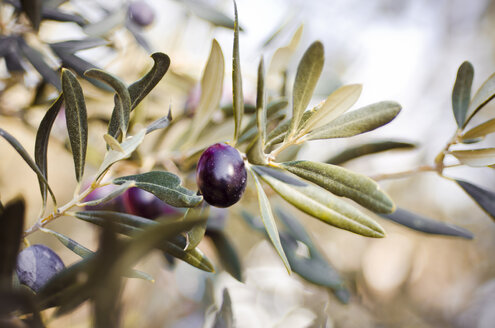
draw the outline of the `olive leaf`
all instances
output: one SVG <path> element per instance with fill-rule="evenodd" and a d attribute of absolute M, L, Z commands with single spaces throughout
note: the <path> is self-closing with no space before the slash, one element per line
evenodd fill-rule
<path fill-rule="evenodd" d="M 240 63 L 239 44 L 239 29 L 237 7 L 235 0 L 234 3 L 234 10 L 235 14 L 234 23 L 234 33 L 233 56 L 232 76 L 233 96 L 233 108 L 235 125 L 234 136 L 234 146 L 239 139 L 240 134 L 241 130 L 242 120 L 244 113 L 244 104 L 242 84 L 242 80 Z"/>
<path fill-rule="evenodd" d="M 327 124 L 315 129 L 306 135 L 302 140 L 311 140 L 349 137 L 373 130 L 388 123 L 392 120 L 400 113 L 401 107 L 398 103 L 390 101 L 383 101 L 378 103 L 372 104 L 364 107 L 344 114 Z"/>
<path fill-rule="evenodd" d="M 128 181 L 117 187 L 111 192 L 105 195 L 104 197 L 97 199 L 89 201 L 77 205 L 88 207 L 92 206 L 96 206 L 102 203 L 105 203 L 119 196 L 125 192 L 128 189 L 134 186 L 134 182 L 132 181 Z"/>
<path fill-rule="evenodd" d="M 452 236 L 468 239 L 473 239 L 473 234 L 469 231 L 456 225 L 427 218 L 401 208 L 397 208 L 393 213 L 387 214 L 380 214 L 380 216 L 414 230 L 430 234 Z"/>
<path fill-rule="evenodd" d="M 495 148 L 485 148 L 481 149 L 461 150 L 449 151 L 449 153 L 454 156 L 463 164 L 470 166 L 476 167 L 480 167 L 487 166 L 495 164 Z"/>
<path fill-rule="evenodd" d="M 214 328 L 235 328 L 235 321 L 234 321 L 232 308 L 231 299 L 227 289 L 224 287 L 222 295 L 222 304 L 220 310 L 216 313 L 215 318 L 213 325 Z"/>
<path fill-rule="evenodd" d="M 34 156 L 35 162 L 38 167 L 46 180 L 48 180 L 47 173 L 47 153 L 49 138 L 53 124 L 62 106 L 64 98 L 62 93 L 60 94 L 53 104 L 50 107 L 45 114 L 39 125 L 36 136 Z M 47 195 L 47 186 L 42 179 L 38 177 L 43 204 L 43 209 L 46 205 Z"/>
<path fill-rule="evenodd" d="M 192 208 L 188 208 L 184 215 L 183 220 L 196 220 L 201 218 L 204 219 L 204 223 L 196 225 L 189 231 L 186 232 L 187 242 L 186 251 L 191 250 L 197 247 L 202 240 L 205 234 L 208 215 L 210 207 L 205 201 L 196 206 Z"/>
<path fill-rule="evenodd" d="M 6 204 L 3 210 L 0 214 L 0 224 L 2 228 L 0 231 L 0 287 L 10 289 L 12 281 L 12 275 L 14 271 L 17 260 L 17 255 L 20 249 L 23 232 L 25 209 L 25 201 L 21 198 L 13 200 Z"/>
<path fill-rule="evenodd" d="M 474 74 L 474 69 L 471 63 L 466 61 L 461 64 L 458 70 L 456 80 L 453 88 L 452 95 L 452 104 L 454 116 L 456 120 L 457 124 L 459 128 L 463 128 L 471 97 L 471 90 Z"/>
<path fill-rule="evenodd" d="M 339 165 L 356 158 L 363 156 L 377 153 L 392 150 L 403 150 L 415 148 L 417 144 L 406 142 L 390 140 L 384 141 L 376 141 L 368 143 L 358 145 L 350 147 L 334 155 L 326 160 L 325 162 L 329 164 Z"/>
<path fill-rule="evenodd" d="M 304 212 L 326 223 L 341 229 L 347 230 L 368 237 L 380 238 L 385 236 L 385 232 L 382 227 L 372 219 L 341 199 L 322 189 L 286 175 L 281 171 L 257 166 L 253 168 L 270 187 L 288 202 Z"/>
<path fill-rule="evenodd" d="M 256 119 L 258 132 L 258 136 L 263 149 L 264 143 L 266 139 L 266 135 L 267 115 L 268 117 L 267 108 L 265 105 L 265 83 L 264 63 L 263 56 L 260 60 L 258 67 L 257 92 L 256 105 Z"/>
<path fill-rule="evenodd" d="M 310 181 L 331 192 L 339 196 L 343 196 L 351 199 L 363 206 L 378 213 L 390 213 L 394 211 L 395 207 L 393 202 L 387 194 L 381 190 L 376 182 L 365 176 L 351 171 L 339 166 L 323 163 L 308 161 L 293 161 L 291 162 L 280 163 L 280 167 L 306 180 Z"/>
<path fill-rule="evenodd" d="M 107 45 L 110 43 L 106 40 L 101 38 L 91 37 L 78 40 L 71 40 L 54 43 L 51 43 L 50 46 L 53 50 L 57 52 L 59 51 L 69 53 L 74 53 L 78 51 L 89 49 L 101 46 Z"/>
<path fill-rule="evenodd" d="M 471 183 L 461 180 L 456 180 L 457 184 L 482 208 L 491 218 L 495 220 L 495 192 L 487 190 Z"/>
<path fill-rule="evenodd" d="M 485 137 L 487 135 L 495 132 L 495 119 L 491 119 L 471 129 L 464 133 L 461 137 L 463 141 L 476 139 Z"/>
<path fill-rule="evenodd" d="M 315 88 L 322 71 L 324 62 L 324 51 L 322 43 L 318 41 L 316 41 L 307 49 L 298 65 L 297 71 L 293 88 L 293 102 L 292 119 L 290 122 L 286 138 L 287 141 L 294 136 L 300 124 L 302 116 L 312 97 Z"/>
<path fill-rule="evenodd" d="M 224 232 L 220 230 L 207 229 L 206 234 L 212 241 L 222 265 L 225 270 L 229 273 L 236 279 L 241 282 L 243 281 L 241 264 L 240 261 L 239 256 L 236 251 L 233 244 Z"/>
<path fill-rule="evenodd" d="M 74 161 L 76 180 L 80 182 L 84 172 L 88 137 L 88 127 L 86 107 L 82 89 L 75 75 L 70 71 L 66 69 L 62 69 L 62 88 L 66 106 L 65 107 L 67 129 Z"/>
<path fill-rule="evenodd" d="M 495 72 L 485 81 L 472 98 L 467 111 L 466 118 L 464 122 L 463 127 L 465 127 L 478 111 L 486 105 L 489 101 L 495 97 Z"/>
<path fill-rule="evenodd" d="M 117 77 L 113 75 L 102 70 L 96 69 L 90 69 L 84 73 L 85 76 L 99 80 L 107 84 L 115 90 L 117 98 L 115 100 L 115 104 L 114 113 L 113 111 L 110 125 L 113 119 L 117 121 L 122 134 L 125 137 L 129 123 L 129 120 L 131 108 L 131 99 L 130 94 L 124 82 Z M 114 137 L 116 136 L 110 135 Z"/>
<path fill-rule="evenodd" d="M 200 203 L 203 197 L 197 195 L 192 191 L 181 186 L 181 181 L 179 177 L 169 172 L 161 171 L 152 171 L 141 174 L 120 177 L 113 180 L 112 183 L 117 184 L 122 184 L 128 181 L 134 181 L 136 186 L 136 187 L 152 193 L 163 201 L 175 207 L 194 207 Z"/>
<path fill-rule="evenodd" d="M 25 149 L 19 142 L 19 141 L 6 131 L 0 128 L 0 136 L 4 138 L 12 146 L 28 165 L 37 175 L 39 180 L 41 180 L 46 186 L 53 200 L 54 204 L 56 204 L 56 200 L 55 196 L 46 179 L 44 175 Z"/>
<path fill-rule="evenodd" d="M 169 111 L 167 115 L 160 118 L 156 120 L 149 124 L 146 128 L 146 134 L 148 134 L 154 131 L 159 129 L 163 129 L 170 125 L 170 123 L 172 120 L 171 108 L 169 106 Z"/>
<path fill-rule="evenodd" d="M 277 227 L 273 215 L 269 201 L 258 178 L 256 173 L 251 169 L 249 169 L 254 179 L 258 195 L 258 199 L 259 207 L 261 215 L 265 228 L 266 232 L 268 235 L 280 258 L 281 258 L 289 274 L 291 273 L 290 265 L 285 254 L 282 246 L 280 240 Z"/>
<path fill-rule="evenodd" d="M 35 31 L 38 31 L 40 26 L 42 10 L 43 2 L 42 0 L 20 0 L 21 7 L 22 11 L 26 13 L 26 15 L 29 19 Z"/>
<path fill-rule="evenodd" d="M 301 39 L 302 34 L 303 30 L 303 25 L 300 25 L 294 33 L 289 44 L 276 50 L 271 59 L 268 71 L 270 72 L 274 72 L 279 74 L 286 71 L 287 67 L 289 64 L 290 60 L 297 48 Z"/>
<path fill-rule="evenodd" d="M 216 26 L 225 27 L 225 28 L 234 29 L 235 27 L 235 22 L 229 17 L 223 13 L 219 11 L 213 6 L 208 3 L 209 2 L 190 0 L 181 0 L 191 11 L 192 13 Z M 242 27 L 238 28 L 242 31 Z"/>

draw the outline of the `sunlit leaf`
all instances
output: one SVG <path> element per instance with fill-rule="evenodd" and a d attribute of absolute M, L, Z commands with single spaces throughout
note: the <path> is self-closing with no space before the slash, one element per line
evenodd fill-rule
<path fill-rule="evenodd" d="M 293 178 L 280 171 L 261 167 L 255 167 L 256 172 L 260 175 L 263 180 L 269 184 L 272 189 L 288 202 L 304 212 L 326 223 L 336 227 L 369 237 L 381 238 L 385 236 L 384 230 L 372 219 L 361 212 L 353 206 L 343 200 L 324 190 L 316 186 L 308 184 L 298 179 Z"/>
<path fill-rule="evenodd" d="M 215 320 L 213 324 L 213 328 L 235 328 L 235 322 L 233 316 L 232 306 L 230 296 L 227 289 L 225 288 L 222 295 L 222 304 L 220 310 L 216 313 Z"/>
<path fill-rule="evenodd" d="M 20 0 L 22 11 L 26 13 L 26 15 L 29 19 L 35 31 L 38 31 L 40 26 L 43 1 L 41 0 Z"/>
<path fill-rule="evenodd" d="M 381 214 L 382 217 L 412 229 L 422 232 L 430 234 L 452 236 L 469 239 L 473 239 L 473 234 L 469 231 L 456 225 L 445 222 L 430 219 L 409 211 L 405 210 L 401 208 L 397 208 L 396 211 L 390 214 Z"/>
<path fill-rule="evenodd" d="M 378 213 L 389 213 L 393 212 L 395 207 L 393 202 L 388 195 L 381 190 L 376 182 L 369 178 L 361 174 L 356 173 L 339 166 L 323 163 L 307 161 L 294 161 L 290 162 L 281 163 L 280 167 L 302 178 L 312 182 L 333 193 L 339 196 L 343 196 L 351 199 L 363 206 Z"/>
<path fill-rule="evenodd" d="M 240 261 L 239 256 L 232 243 L 224 232 L 219 230 L 209 230 L 209 228 L 206 232 L 207 235 L 212 241 L 218 254 L 218 256 L 224 269 L 239 281 L 243 281 L 241 264 Z"/>
<path fill-rule="evenodd" d="M 255 182 L 258 195 L 258 199 L 259 207 L 262 219 L 267 233 L 278 254 L 282 260 L 289 274 L 291 273 L 291 268 L 283 249 L 280 240 L 277 227 L 273 215 L 269 201 L 258 178 L 256 173 L 254 171 L 250 170 L 251 173 Z"/>
<path fill-rule="evenodd" d="M 466 117 L 467 117 L 464 123 L 463 127 L 465 127 L 475 114 L 489 102 L 495 95 L 495 73 L 489 77 L 477 91 L 473 97 L 472 96 L 471 102 L 467 111 Z"/>
<path fill-rule="evenodd" d="M 303 25 L 300 25 L 293 35 L 291 40 L 289 44 L 276 50 L 272 57 L 269 67 L 268 72 L 274 72 L 280 74 L 286 70 L 294 53 L 297 49 L 302 35 L 303 29 Z"/>
<path fill-rule="evenodd" d="M 401 107 L 398 103 L 390 101 L 382 101 L 344 114 L 327 124 L 312 131 L 303 138 L 307 140 L 338 138 L 349 137 L 373 130 L 388 123 L 392 120 L 400 113 Z"/>
<path fill-rule="evenodd" d="M 234 137 L 234 144 L 236 144 L 239 138 L 241 130 L 242 120 L 244 113 L 244 105 L 242 81 L 242 77 L 240 64 L 239 41 L 239 29 L 237 7 L 235 0 L 234 2 L 235 19 L 234 26 L 234 34 L 233 57 L 232 75 L 233 97 L 233 109 L 235 126 Z"/>
<path fill-rule="evenodd" d="M 474 69 L 471 63 L 466 61 L 461 64 L 458 71 L 456 79 L 452 93 L 452 101 L 453 111 L 458 127 L 463 128 L 466 117 L 471 97 L 471 91 L 472 83 L 474 75 Z"/>
<path fill-rule="evenodd" d="M 0 286 L 10 288 L 12 281 L 12 275 L 14 271 L 17 259 L 17 255 L 20 249 L 23 231 L 25 210 L 25 204 L 24 199 L 20 198 L 12 201 L 6 204 L 0 216 Z"/>
<path fill-rule="evenodd" d="M 322 71 L 324 62 L 324 50 L 321 42 L 315 42 L 307 49 L 299 63 L 295 79 L 293 90 L 293 106 L 292 119 L 290 123 L 286 140 L 291 138 L 296 132 L 300 124 L 302 116 L 312 97 L 315 88 Z"/>
<path fill-rule="evenodd" d="M 350 147 L 326 160 L 326 163 L 331 164 L 338 165 L 359 157 L 371 154 L 373 154 L 390 150 L 411 149 L 416 147 L 416 145 L 412 143 L 397 141 L 379 141 L 362 144 L 355 146 Z"/>
<path fill-rule="evenodd" d="M 475 139 L 485 137 L 487 135 L 495 132 L 495 119 L 491 119 L 469 130 L 462 135 L 462 137 L 463 141 Z"/>
<path fill-rule="evenodd" d="M 482 148 L 484 149 L 460 150 L 450 151 L 449 153 L 456 157 L 461 163 L 470 166 L 477 167 L 481 167 L 495 164 L 495 148 Z"/>
<path fill-rule="evenodd" d="M 18 42 L 21 49 L 24 55 L 43 78 L 45 81 L 53 85 L 56 89 L 60 91 L 62 89 L 61 86 L 59 74 L 48 65 L 43 58 L 43 55 L 37 50 L 31 47 L 25 42 L 23 38 L 17 38 Z"/>
<path fill-rule="evenodd" d="M 457 184 L 462 187 L 465 192 L 488 214 L 491 218 L 495 220 L 495 192 L 491 191 L 485 189 L 468 182 L 461 180 L 456 180 Z"/>
<path fill-rule="evenodd" d="M 65 103 L 66 123 L 72 152 L 74 161 L 76 180 L 80 182 L 84 172 L 88 137 L 88 128 L 86 106 L 82 89 L 75 75 L 70 71 L 66 69 L 62 69 L 62 86 Z"/>
<path fill-rule="evenodd" d="M 45 115 L 39 125 L 36 136 L 35 145 L 35 150 L 34 154 L 35 162 L 38 167 L 46 180 L 48 180 L 47 173 L 47 152 L 49 139 L 52 127 L 55 120 L 62 106 L 64 98 L 61 93 L 56 100 L 47 111 Z M 47 186 L 44 181 L 40 178 L 38 178 L 42 195 L 43 207 L 46 205 L 47 191 Z"/>

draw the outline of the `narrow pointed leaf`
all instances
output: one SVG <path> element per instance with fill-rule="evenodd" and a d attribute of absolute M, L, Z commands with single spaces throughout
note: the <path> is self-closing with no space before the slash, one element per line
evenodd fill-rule
<path fill-rule="evenodd" d="M 213 326 L 215 328 L 235 328 L 235 322 L 233 316 L 232 306 L 230 296 L 227 289 L 224 288 L 222 296 L 222 304 L 220 310 L 216 313 L 215 320 Z"/>
<path fill-rule="evenodd" d="M 456 157 L 461 163 L 470 166 L 476 167 L 480 167 L 487 166 L 495 164 L 495 148 L 485 148 L 481 149 L 463 150 L 450 151 L 449 153 Z"/>
<path fill-rule="evenodd" d="M 122 147 L 118 141 L 112 136 L 108 134 L 104 134 L 103 137 L 108 147 L 110 147 L 112 150 L 124 153 L 124 151 Z"/>
<path fill-rule="evenodd" d="M 267 113 L 267 109 L 265 105 L 265 98 L 264 67 L 264 62 L 262 57 L 261 59 L 258 68 L 257 92 L 256 105 L 256 118 L 259 137 L 263 148 L 266 138 Z"/>
<path fill-rule="evenodd" d="M 463 141 L 475 139 L 485 137 L 487 135 L 495 132 L 495 119 L 491 119 L 471 129 L 462 135 L 462 137 Z"/>
<path fill-rule="evenodd" d="M 47 152 L 49 139 L 52 127 L 55 120 L 62 106 L 64 98 L 62 93 L 56 100 L 47 111 L 45 115 L 39 125 L 36 136 L 35 145 L 35 150 L 34 154 L 35 162 L 38 167 L 46 180 L 48 180 L 47 173 Z M 38 177 L 43 204 L 45 207 L 47 196 L 47 186 L 42 179 Z"/>
<path fill-rule="evenodd" d="M 274 72 L 278 74 L 282 74 L 286 71 L 292 57 L 298 46 L 301 39 L 302 34 L 303 30 L 303 25 L 300 25 L 293 35 L 291 40 L 288 45 L 277 49 L 273 55 L 269 65 L 268 72 Z"/>
<path fill-rule="evenodd" d="M 452 104 L 454 116 L 456 120 L 458 127 L 463 128 L 466 117 L 471 97 L 471 91 L 472 83 L 474 75 L 474 69 L 471 63 L 466 61 L 461 64 L 458 70 L 457 75 L 452 94 Z"/>
<path fill-rule="evenodd" d="M 217 8 L 208 2 L 192 0 L 181 0 L 191 11 L 195 15 L 196 15 L 200 18 L 205 20 L 215 26 L 226 27 L 224 28 L 234 29 L 235 25 L 234 20 L 218 10 Z M 242 30 L 241 26 L 239 30 Z"/>
<path fill-rule="evenodd" d="M 331 122 L 312 131 L 303 139 L 308 140 L 338 138 L 349 137 L 373 130 L 388 123 L 392 120 L 399 114 L 401 107 L 398 103 L 390 101 L 383 101 L 344 114 Z"/>
<path fill-rule="evenodd" d="M 77 14 L 72 14 L 65 12 L 63 12 L 57 9 L 44 7 L 42 11 L 42 19 L 45 20 L 50 20 L 62 22 L 73 22 L 82 27 L 83 27 L 87 24 L 87 20 L 85 19 L 81 16 Z"/>
<path fill-rule="evenodd" d="M 326 223 L 341 229 L 347 230 L 368 237 L 381 238 L 385 236 L 384 229 L 372 219 L 345 201 L 322 189 L 313 185 L 307 184 L 299 180 L 286 175 L 281 171 L 259 167 L 255 167 L 256 172 L 260 175 L 263 180 L 269 184 L 272 189 L 288 202 L 304 212 Z"/>
<path fill-rule="evenodd" d="M 477 91 L 472 98 L 466 115 L 467 117 L 464 123 L 463 127 L 465 127 L 475 114 L 482 108 L 490 101 L 495 97 L 495 73 L 489 77 Z"/>
<path fill-rule="evenodd" d="M 239 138 L 241 130 L 242 120 L 244 112 L 244 104 L 242 84 L 242 77 L 240 64 L 239 41 L 239 29 L 237 7 L 235 0 L 234 2 L 235 19 L 234 26 L 234 34 L 233 57 L 232 77 L 233 95 L 233 108 L 235 125 L 234 138 L 234 144 L 236 144 Z"/>
<path fill-rule="evenodd" d="M 50 44 L 50 48 L 69 53 L 74 53 L 81 50 L 91 49 L 92 48 L 106 45 L 109 43 L 106 39 L 91 37 L 86 38 L 78 40 L 72 40 L 54 43 Z"/>
<path fill-rule="evenodd" d="M 156 120 L 149 124 L 146 128 L 146 134 L 148 134 L 154 131 L 159 129 L 163 129 L 169 126 L 171 121 L 172 121 L 172 117 L 170 107 L 167 116 L 164 116 Z"/>
<path fill-rule="evenodd" d="M 135 181 L 136 188 L 137 187 L 152 193 L 163 201 L 175 207 L 194 207 L 200 203 L 203 197 L 196 195 L 196 193 L 181 186 L 181 181 L 179 177 L 169 172 L 161 171 L 152 171 L 146 173 L 121 177 L 112 180 L 114 184 L 122 184 L 128 181 Z"/>
<path fill-rule="evenodd" d="M 38 31 L 40 26 L 42 10 L 43 2 L 42 0 L 20 0 L 22 11 L 25 12 L 31 23 L 35 31 Z"/>
<path fill-rule="evenodd" d="M 12 281 L 12 275 L 16 266 L 17 256 L 20 249 L 22 239 L 25 210 L 25 204 L 23 199 L 16 199 L 4 205 L 5 207 L 0 215 L 0 224 L 2 228 L 0 230 L 0 287 L 5 287 L 10 288 Z"/>
<path fill-rule="evenodd" d="M 51 196 L 54 203 L 56 203 L 56 198 L 45 177 L 39 168 L 34 161 L 27 152 L 24 147 L 20 144 L 18 140 L 0 127 L 0 136 L 7 140 L 11 146 L 12 146 L 28 165 L 37 175 L 39 180 L 43 181 L 47 188 Z"/>
<path fill-rule="evenodd" d="M 362 85 L 358 84 L 353 84 L 341 87 L 332 93 L 324 102 L 321 107 L 316 110 L 304 123 L 300 125 L 299 133 L 303 135 L 307 132 L 324 125 L 332 121 L 348 110 L 358 99 L 362 90 Z"/>
<path fill-rule="evenodd" d="M 353 159 L 363 156 L 391 150 L 411 149 L 416 147 L 416 145 L 412 143 L 397 141 L 377 141 L 350 147 L 326 160 L 326 163 L 330 164 L 339 165 Z"/>
<path fill-rule="evenodd" d="M 59 74 L 48 65 L 43 58 L 43 55 L 38 51 L 31 47 L 25 42 L 23 38 L 18 38 L 18 42 L 21 49 L 24 55 L 43 78 L 45 81 L 53 85 L 56 89 L 60 91 L 62 89 L 61 86 Z"/>
<path fill-rule="evenodd" d="M 235 249 L 233 244 L 224 232 L 220 230 L 207 230 L 206 233 L 207 235 L 212 241 L 218 254 L 218 256 L 224 269 L 236 279 L 241 282 L 243 281 L 241 264 L 238 253 Z"/>
<path fill-rule="evenodd" d="M 291 273 L 290 265 L 285 254 L 282 246 L 280 240 L 277 227 L 273 215 L 269 201 L 258 178 L 256 173 L 254 171 L 250 170 L 251 173 L 255 182 L 258 195 L 258 199 L 261 216 L 267 233 L 270 239 L 278 254 L 282 260 L 289 274 Z"/>
<path fill-rule="evenodd" d="M 321 42 L 317 41 L 312 44 L 306 51 L 299 63 L 293 89 L 293 113 L 286 139 L 290 139 L 296 132 L 300 124 L 302 116 L 312 97 L 315 88 L 322 71 L 324 62 L 324 50 Z"/>
<path fill-rule="evenodd" d="M 265 155 L 263 151 L 263 147 L 260 136 L 258 134 L 252 141 L 248 147 L 246 151 L 246 156 L 249 162 L 250 163 L 259 165 L 263 165 L 268 163 Z"/>
<path fill-rule="evenodd" d="M 120 129 L 124 136 L 125 136 L 129 124 L 129 120 L 131 108 L 131 99 L 130 94 L 124 82 L 115 76 L 104 71 L 97 69 L 90 69 L 84 73 L 85 76 L 99 80 L 107 84 L 114 89 L 117 95 L 118 99 L 115 100 L 116 105 L 112 114 L 112 120 L 115 115 L 118 124 Z"/>
<path fill-rule="evenodd" d="M 393 202 L 387 194 L 381 190 L 376 182 L 365 176 L 346 169 L 339 166 L 323 163 L 307 161 L 294 161 L 282 163 L 279 165 L 286 170 L 304 179 L 312 182 L 337 195 L 349 198 L 369 209 L 378 213 L 390 213 L 394 211 L 395 207 Z"/>
<path fill-rule="evenodd" d="M 62 87 L 65 101 L 66 115 L 66 120 L 70 143 L 74 161 L 76 180 L 80 182 L 84 172 L 86 154 L 88 138 L 88 128 L 86 107 L 83 94 L 82 89 L 75 75 L 70 71 L 66 69 L 62 69 Z"/>
<path fill-rule="evenodd" d="M 191 250 L 197 247 L 202 240 L 205 234 L 207 221 L 209 213 L 210 206 L 206 202 L 202 202 L 201 204 L 193 208 L 188 208 L 184 216 L 183 221 L 191 220 L 204 219 L 204 223 L 196 225 L 189 231 L 186 232 L 187 240 L 187 245 L 185 250 Z"/>
<path fill-rule="evenodd" d="M 456 180 L 457 184 L 485 211 L 494 221 L 495 219 L 495 192 L 485 189 L 468 182 L 461 180 Z"/>
<path fill-rule="evenodd" d="M 129 181 L 117 187 L 111 192 L 105 195 L 104 197 L 90 201 L 84 202 L 83 204 L 79 204 L 79 205 L 87 207 L 94 206 L 96 206 L 102 203 L 105 203 L 119 196 L 125 192 L 128 189 L 134 186 L 134 185 L 133 181 Z"/>

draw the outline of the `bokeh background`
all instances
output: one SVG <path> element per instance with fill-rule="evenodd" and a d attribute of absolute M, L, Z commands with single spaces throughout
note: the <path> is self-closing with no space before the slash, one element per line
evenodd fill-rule
<path fill-rule="evenodd" d="M 492 327 L 495 320 L 495 224 L 456 184 L 433 173 L 421 173 L 407 178 L 379 182 L 400 206 L 431 218 L 456 224 L 473 231 L 475 238 L 471 240 L 425 235 L 377 218 L 388 234 L 385 239 L 373 240 L 333 228 L 293 210 L 318 243 L 321 250 L 345 279 L 353 293 L 348 305 L 341 304 L 329 291 L 306 282 L 294 274 L 289 276 L 270 244 L 245 224 L 239 217 L 241 206 L 256 213 L 255 196 L 247 193 L 245 203 L 232 207 L 227 214 L 227 230 L 242 258 L 245 283 L 240 283 L 221 270 L 216 274 L 206 274 L 182 263 L 170 270 L 158 254 L 153 254 L 139 263 L 139 268 L 150 273 L 156 280 L 154 284 L 139 280 L 128 280 L 124 294 L 125 327 L 201 327 L 210 323 L 202 301 L 206 289 L 211 288 L 219 303 L 223 288 L 228 288 L 232 299 L 234 316 L 238 327 Z M 451 106 L 451 93 L 458 66 L 466 59 L 475 67 L 473 91 L 495 71 L 495 3 L 489 0 L 451 1 L 342 0 L 328 1 L 238 0 L 239 20 L 243 30 L 240 41 L 245 100 L 254 102 L 258 61 L 262 55 L 267 64 L 277 48 L 286 45 L 301 23 L 304 27 L 300 44 L 290 62 L 289 82 L 293 79 L 298 60 L 311 41 L 321 40 L 325 47 L 325 65 L 313 103 L 317 104 L 341 84 L 363 83 L 363 93 L 354 108 L 382 100 L 396 100 L 404 107 L 398 118 L 385 127 L 370 133 L 344 140 L 313 142 L 298 153 L 301 158 L 324 161 L 333 154 L 354 144 L 391 138 L 417 143 L 416 150 L 373 155 L 346 163 L 348 168 L 370 176 L 406 170 L 433 163 L 434 158 L 452 136 L 456 127 Z M 190 13 L 183 1 L 147 0 L 157 15 L 155 23 L 143 32 L 154 51 L 161 51 L 171 56 L 171 70 L 145 103 L 145 111 L 164 114 L 171 104 L 173 111 L 181 111 L 202 73 L 213 38 L 218 40 L 225 55 L 226 71 L 223 104 L 230 102 L 231 78 L 232 30 L 214 26 Z M 122 29 L 113 35 L 114 49 L 100 48 L 84 51 L 79 54 L 130 82 L 142 75 L 151 62 L 148 55 L 126 31 Z M 28 200 L 28 223 L 34 222 L 40 205 L 38 183 L 34 175 L 5 142 L 0 142 L 0 195 L 3 201 L 22 193 Z M 28 105 L 38 76 L 33 71 L 24 78 L 25 85 L 5 90 L 0 83 L 0 125 L 10 131 L 29 149 L 33 149 L 35 132 L 8 114 Z M 55 192 L 70 200 L 74 188 L 72 158 L 59 141 L 50 143 L 49 173 Z M 72 218 L 63 218 L 49 226 L 54 230 L 61 231 L 86 245 L 96 247 L 97 233 L 93 227 Z M 464 179 L 495 191 L 495 170 L 488 168 L 461 168 L 446 169 L 446 176 Z M 84 36 L 76 24 L 43 23 L 39 36 L 46 43 Z M 94 21 L 103 15 L 98 5 L 110 10 L 124 5 L 123 1 L 78 1 L 65 5 L 67 10 L 78 10 Z M 84 306 L 73 313 L 50 322 L 55 327 L 88 327 L 89 307 Z M 85 88 L 89 112 L 109 111 L 113 100 Z M 78 259 L 51 237 L 38 233 L 30 238 L 31 243 L 44 243 L 54 248 L 68 264 Z M 207 2 L 228 16 L 233 17 L 233 3 L 228 0 L 196 0 Z M 494 105 L 488 105 L 474 122 L 493 117 Z M 90 141 L 101 145 L 102 127 L 94 127 Z M 200 247 L 215 261 L 211 243 L 206 239 Z M 281 26 L 281 32 L 265 46 L 267 39 Z M 35 112 L 27 118 L 35 123 L 41 116 Z M 3 79 L 8 77 L 2 62 L 0 68 Z M 272 204 L 286 204 L 274 196 Z M 493 145 L 494 139 L 487 138 L 484 143 Z M 275 87 L 279 81 L 267 79 Z"/>

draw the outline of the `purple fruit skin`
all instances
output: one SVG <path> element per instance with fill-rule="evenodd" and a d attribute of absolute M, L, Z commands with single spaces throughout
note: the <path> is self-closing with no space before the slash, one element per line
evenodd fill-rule
<path fill-rule="evenodd" d="M 106 202 L 97 205 L 91 206 L 85 206 L 85 210 L 107 210 L 121 212 L 125 212 L 123 196 L 120 195 Z M 93 191 L 84 198 L 85 202 L 103 198 L 119 187 L 115 185 L 106 185 L 108 186 L 101 187 Z"/>
<path fill-rule="evenodd" d="M 123 195 L 125 210 L 128 213 L 150 219 L 155 219 L 161 216 L 170 216 L 182 213 L 179 209 L 167 204 L 151 193 L 136 187 L 131 187 Z"/>
<path fill-rule="evenodd" d="M 220 207 L 228 207 L 239 201 L 246 187 L 247 179 L 247 174 L 244 162 L 239 152 L 234 148 L 224 143 L 218 143 L 211 146 L 204 151 L 199 160 L 196 171 L 196 178 L 197 184 L 206 202 L 213 206 Z"/>
<path fill-rule="evenodd" d="M 16 272 L 18 276 L 20 283 L 30 287 L 33 291 L 38 292 L 52 277 L 65 268 L 64 264 L 58 255 L 45 245 L 35 244 L 25 249 L 18 254 L 17 261 Z"/>
<path fill-rule="evenodd" d="M 154 14 L 153 8 L 151 8 L 149 4 L 144 1 L 135 1 L 130 4 L 128 10 L 129 16 L 132 21 L 136 24 L 142 27 L 145 27 L 153 23 L 155 16 L 155 12 Z"/>

